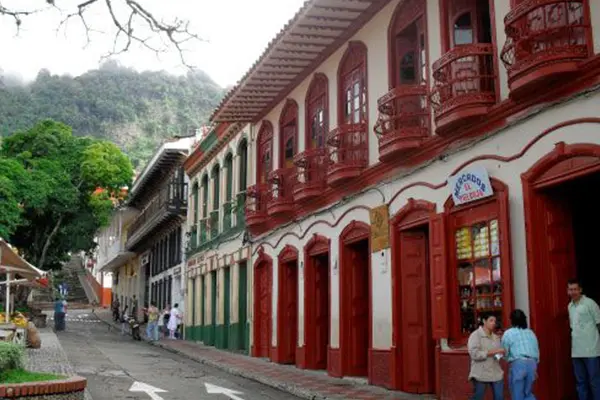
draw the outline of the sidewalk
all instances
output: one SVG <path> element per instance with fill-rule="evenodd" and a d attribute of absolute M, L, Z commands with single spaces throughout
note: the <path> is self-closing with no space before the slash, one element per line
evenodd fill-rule
<path fill-rule="evenodd" d="M 379 387 L 363 384 L 353 380 L 333 378 L 328 376 L 322 371 L 311 371 L 299 369 L 289 365 L 281 365 L 265 360 L 220 350 L 194 342 L 179 340 L 172 340 L 164 339 L 158 342 L 148 342 L 154 345 L 186 357 L 192 360 L 218 368 L 232 374 L 256 381 L 261 383 L 290 393 L 301 398 L 314 400 L 329 399 L 378 400 L 413 400 L 434 399 L 430 396 L 420 396 L 390 391 Z M 108 324 L 120 328 L 120 325 L 113 323 L 110 311 L 104 310 L 98 310 L 94 313 L 99 319 Z"/>

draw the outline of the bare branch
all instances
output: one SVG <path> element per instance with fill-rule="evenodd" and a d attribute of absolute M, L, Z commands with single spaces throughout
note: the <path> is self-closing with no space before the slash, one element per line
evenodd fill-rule
<path fill-rule="evenodd" d="M 135 44 L 158 55 L 173 49 L 177 51 L 182 64 L 190 68 L 194 68 L 186 62 L 184 45 L 192 41 L 205 41 L 189 29 L 190 25 L 189 21 L 176 18 L 171 21 L 166 21 L 154 14 L 137 0 L 85 0 L 78 4 L 75 9 L 65 13 L 59 9 L 56 0 L 45 0 L 49 7 L 59 10 L 64 17 L 57 27 L 57 31 L 66 30 L 71 19 L 77 19 L 85 31 L 87 47 L 92 40 L 90 33 L 104 33 L 90 24 L 86 17 L 86 13 L 92 8 L 99 10 L 103 7 L 111 24 L 115 29 L 112 47 L 101 59 L 104 59 L 127 52 Z M 8 17 L 14 19 L 18 33 L 25 17 L 43 10 L 14 10 L 3 6 L 0 0 L 0 17 Z"/>

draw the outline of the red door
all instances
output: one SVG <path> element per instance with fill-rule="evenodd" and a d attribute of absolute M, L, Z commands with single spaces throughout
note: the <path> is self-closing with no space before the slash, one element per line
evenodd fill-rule
<path fill-rule="evenodd" d="M 282 357 L 282 362 L 287 363 L 294 363 L 295 359 L 297 340 L 297 284 L 297 260 L 284 264 L 284 283 L 282 289 L 284 298 L 282 314 L 283 322 L 283 332 L 281 353 Z"/>
<path fill-rule="evenodd" d="M 355 246 L 348 248 L 350 255 L 349 277 L 350 299 L 350 314 L 346 323 L 350 326 L 349 349 L 349 362 L 347 374 L 353 376 L 366 376 L 368 372 L 369 327 L 370 320 L 369 315 L 369 264 L 368 241 L 363 242 L 368 245 Z"/>
<path fill-rule="evenodd" d="M 434 344 L 431 333 L 430 320 L 428 273 L 427 237 L 425 232 L 408 232 L 402 231 L 400 235 L 400 280 L 401 290 L 400 343 L 402 356 L 402 369 L 401 390 L 410 393 L 434 393 Z"/>
<path fill-rule="evenodd" d="M 575 262 L 573 230 L 570 209 L 558 192 L 553 194 L 541 196 L 541 222 L 545 229 L 545 245 L 546 259 L 537 262 L 543 262 L 548 273 L 537 286 L 535 297 L 537 312 L 537 317 L 535 329 L 539 337 L 540 351 L 544 358 L 540 365 L 538 390 L 548 390 L 545 396 L 541 394 L 540 398 L 549 398 L 553 397 L 559 400 L 576 399 L 573 375 L 570 359 L 571 343 L 568 312 L 567 280 L 574 276 L 576 271 Z M 557 398 L 550 394 L 555 392 Z"/>
<path fill-rule="evenodd" d="M 271 293 L 270 264 L 264 262 L 256 267 L 255 276 L 255 313 L 255 330 L 254 335 L 255 357 L 269 357 L 271 322 Z"/>
<path fill-rule="evenodd" d="M 327 365 L 327 354 L 329 342 L 330 321 L 329 304 L 329 274 L 328 255 L 323 256 L 318 256 L 314 258 L 315 288 L 315 298 L 314 302 L 315 306 L 315 328 L 316 333 L 315 337 L 314 360 L 314 364 L 313 368 L 318 369 L 326 369 Z"/>

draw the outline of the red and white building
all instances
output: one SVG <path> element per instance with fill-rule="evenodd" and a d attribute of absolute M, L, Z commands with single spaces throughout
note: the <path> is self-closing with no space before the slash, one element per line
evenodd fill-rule
<path fill-rule="evenodd" d="M 600 225 L 600 213 L 595 205 L 600 189 L 600 0 L 309 0 L 274 40 L 214 113 L 211 121 L 249 124 L 249 184 L 245 223 L 252 233 L 250 339 L 252 355 L 309 369 L 326 369 L 331 376 L 364 376 L 373 384 L 412 393 L 437 393 L 441 399 L 467 399 L 469 392 L 466 340 L 482 311 L 493 311 L 506 327 L 512 308 L 523 308 L 539 337 L 542 355 L 537 390 L 540 399 L 573 398 L 574 386 L 571 372 L 566 280 L 575 275 L 583 279 L 590 297 L 599 297 L 592 229 Z"/>

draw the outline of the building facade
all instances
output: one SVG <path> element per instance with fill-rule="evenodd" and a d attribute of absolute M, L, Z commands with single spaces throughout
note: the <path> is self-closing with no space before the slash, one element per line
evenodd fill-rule
<path fill-rule="evenodd" d="M 188 182 L 182 166 L 196 137 L 185 137 L 171 140 L 163 144 L 153 156 L 143 171 L 137 178 L 129 192 L 127 203 L 128 207 L 137 209 L 139 213 L 128 228 L 125 247 L 128 251 L 136 253 L 137 257 L 119 271 L 117 286 L 123 284 L 132 286 L 131 290 L 135 293 L 135 301 L 138 312 L 138 317 L 142 317 L 142 309 L 152 302 L 162 309 L 169 305 L 179 304 L 182 312 L 184 308 L 184 282 L 182 277 L 184 262 L 183 239 L 185 232 L 185 219 L 187 214 Z M 128 282 L 122 282 L 124 277 Z"/>
<path fill-rule="evenodd" d="M 364 376 L 373 384 L 413 393 L 436 393 L 441 399 L 460 399 L 469 397 L 467 338 L 483 312 L 494 312 L 504 329 L 515 306 L 524 310 L 539 337 L 543 362 L 539 365 L 539 398 L 569 398 L 575 393 L 570 364 L 566 280 L 576 275 L 589 283 L 595 276 L 591 269 L 592 241 L 582 226 L 600 220 L 592 200 L 600 185 L 599 84 L 600 76 L 600 0 L 525 1 L 489 0 L 312 0 L 306 2 L 212 115 L 213 123 L 249 125 L 249 161 L 245 216 L 252 244 L 248 265 L 250 341 L 251 355 L 310 369 L 323 369 L 333 376 Z M 226 148 L 233 139 L 225 135 L 216 138 L 215 148 Z M 600 291 L 590 286 L 587 295 L 599 299 Z"/>
<path fill-rule="evenodd" d="M 236 350 L 248 350 L 249 334 L 248 317 L 248 262 L 250 255 L 250 245 L 246 239 L 244 209 L 248 175 L 248 154 L 249 132 L 248 127 L 241 124 L 218 124 L 198 145 L 183 165 L 189 177 L 191 190 L 189 199 L 187 260 L 186 339 L 200 341 L 218 348 Z"/>

